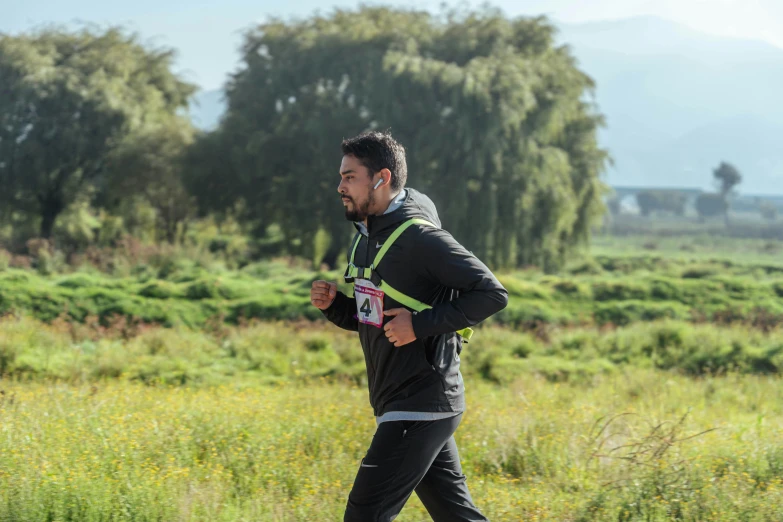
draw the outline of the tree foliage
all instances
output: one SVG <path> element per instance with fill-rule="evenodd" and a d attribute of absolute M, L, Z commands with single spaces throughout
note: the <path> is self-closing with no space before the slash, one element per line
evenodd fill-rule
<path fill-rule="evenodd" d="M 769 221 L 775 221 L 778 216 L 778 208 L 773 202 L 769 201 L 760 201 L 758 204 L 758 210 L 762 218 Z"/>
<path fill-rule="evenodd" d="M 444 226 L 477 255 L 497 268 L 531 264 L 556 269 L 573 249 L 588 240 L 591 227 L 604 211 L 601 175 L 608 157 L 596 144 L 596 131 L 603 121 L 587 96 L 595 85 L 578 67 L 568 48 L 554 45 L 554 27 L 544 18 L 506 18 L 498 11 L 463 12 L 449 11 L 437 16 L 422 12 L 365 7 L 292 22 L 272 19 L 246 34 L 242 57 L 244 66 L 227 84 L 228 112 L 216 134 L 201 139 L 219 153 L 194 165 L 203 167 L 189 183 L 198 180 L 201 209 L 224 209 L 233 197 L 215 194 L 218 189 L 229 186 L 246 200 L 246 217 L 261 224 L 278 223 L 296 252 L 311 258 L 319 229 L 334 238 L 326 258 L 336 259 L 336 249 L 344 246 L 350 233 L 336 192 L 341 139 L 368 129 L 389 129 L 407 149 L 411 185 L 430 195 L 438 206 Z"/>
<path fill-rule="evenodd" d="M 728 210 L 728 203 L 724 196 L 720 194 L 708 193 L 703 193 L 698 196 L 696 200 L 696 209 L 699 215 L 702 219 L 718 216 L 725 216 Z"/>
<path fill-rule="evenodd" d="M 147 49 L 136 38 L 115 27 L 99 33 L 89 29 L 73 32 L 49 28 L 33 34 L 16 36 L 0 35 L 0 182 L 4 188 L 0 195 L 6 208 L 40 216 L 40 235 L 45 238 L 51 235 L 56 219 L 89 184 L 100 188 L 107 183 L 112 154 L 129 135 L 176 120 L 176 111 L 184 107 L 195 88 L 171 73 L 172 51 Z M 178 120 L 180 125 L 190 125 L 184 120 Z"/>
<path fill-rule="evenodd" d="M 142 196 L 155 210 L 157 224 L 156 229 L 161 232 L 162 238 L 172 243 L 176 240 L 178 228 L 192 215 L 195 204 L 183 181 L 183 173 L 185 156 L 194 139 L 192 129 L 180 123 L 178 119 L 173 118 L 163 123 L 149 126 L 130 135 L 115 149 L 110 157 L 110 169 L 99 202 L 111 210 L 119 209 L 134 196 Z"/>
<path fill-rule="evenodd" d="M 641 215 L 648 216 L 654 212 L 665 212 L 680 216 L 684 215 L 687 202 L 687 195 L 682 192 L 671 190 L 646 190 L 636 194 L 637 203 L 640 209 Z"/>
<path fill-rule="evenodd" d="M 735 166 L 726 162 L 722 162 L 713 172 L 714 180 L 718 191 L 726 198 L 742 180 L 742 176 Z"/>

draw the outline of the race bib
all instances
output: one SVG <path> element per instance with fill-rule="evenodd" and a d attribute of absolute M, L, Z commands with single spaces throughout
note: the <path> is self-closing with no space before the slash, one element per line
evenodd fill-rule
<path fill-rule="evenodd" d="M 381 328 L 383 325 L 383 302 L 384 292 L 378 289 L 371 281 L 363 279 L 356 279 L 354 285 L 354 291 L 357 308 L 357 315 L 359 322 Z"/>

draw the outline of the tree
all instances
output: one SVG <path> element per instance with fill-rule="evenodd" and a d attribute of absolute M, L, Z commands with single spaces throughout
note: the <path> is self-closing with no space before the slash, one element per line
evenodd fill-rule
<path fill-rule="evenodd" d="M 760 201 L 758 207 L 759 213 L 763 219 L 770 221 L 776 221 L 778 214 L 778 208 L 773 202 L 769 201 Z"/>
<path fill-rule="evenodd" d="M 49 238 L 57 216 L 90 184 L 102 187 L 106 182 L 108 160 L 116 148 L 126 137 L 150 125 L 160 124 L 175 116 L 177 110 L 185 107 L 195 88 L 171 73 L 172 51 L 149 49 L 141 45 L 135 35 L 127 35 L 116 27 L 100 33 L 86 29 L 73 33 L 58 29 L 47 29 L 33 34 L 17 36 L 0 35 L 0 131 L 0 179 L 3 203 L 10 208 L 40 217 L 40 236 Z"/>
<path fill-rule="evenodd" d="M 728 203 L 724 196 L 720 194 L 704 193 L 698 196 L 696 200 L 696 209 L 701 219 L 703 220 L 707 218 L 726 214 L 728 209 Z"/>
<path fill-rule="evenodd" d="M 183 174 L 185 155 L 194 138 L 191 127 L 177 118 L 170 118 L 164 123 L 148 127 L 127 137 L 115 149 L 109 157 L 107 179 L 99 201 L 104 207 L 113 210 L 120 206 L 122 202 L 133 196 L 142 196 L 155 209 L 158 231 L 170 243 L 174 243 L 177 238 L 177 231 L 195 211 L 195 202 L 183 183 Z"/>
<path fill-rule="evenodd" d="M 638 205 L 641 214 L 646 217 L 650 216 L 652 212 L 658 208 L 658 203 L 656 195 L 651 191 L 641 191 L 636 194 L 637 205 Z"/>
<path fill-rule="evenodd" d="M 726 162 L 721 162 L 718 168 L 713 171 L 713 175 L 717 189 L 726 202 L 726 210 L 724 213 L 726 225 L 729 226 L 729 197 L 734 194 L 734 189 L 742 180 L 742 176 L 738 170 L 731 164 Z"/>
<path fill-rule="evenodd" d="M 637 203 L 643 216 L 649 216 L 652 212 L 659 211 L 671 213 L 678 216 L 683 216 L 685 212 L 685 207 L 687 203 L 687 196 L 683 192 L 672 190 L 647 190 L 636 194 Z"/>
<path fill-rule="evenodd" d="M 604 123 L 588 96 L 594 87 L 592 80 L 578 69 L 568 48 L 554 45 L 554 28 L 543 18 L 507 20 L 499 11 L 464 12 L 448 11 L 437 17 L 424 12 L 364 7 L 356 11 L 336 10 L 333 15 L 289 23 L 272 19 L 246 35 L 243 50 L 244 66 L 227 84 L 228 111 L 213 143 L 219 146 L 223 164 L 193 175 L 204 181 L 221 175 L 247 199 L 248 218 L 258 221 L 260 230 L 271 222 L 278 223 L 296 252 L 311 259 L 318 229 L 333 237 L 326 258 L 335 260 L 352 232 L 343 219 L 337 193 L 340 139 L 368 129 L 390 129 L 408 151 L 410 185 L 429 194 L 437 204 L 443 223 L 462 243 L 496 268 L 533 263 L 548 269 L 557 268 L 575 248 L 588 240 L 591 228 L 605 211 L 602 199 L 606 189 L 600 179 L 609 157 L 597 146 L 596 131 Z"/>
<path fill-rule="evenodd" d="M 736 186 L 742 181 L 742 174 L 731 164 L 726 162 L 722 162 L 713 172 L 713 176 L 719 193 L 725 197 L 731 194 Z"/>

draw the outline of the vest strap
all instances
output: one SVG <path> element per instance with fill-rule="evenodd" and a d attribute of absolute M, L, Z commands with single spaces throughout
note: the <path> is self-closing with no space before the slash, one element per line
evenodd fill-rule
<path fill-rule="evenodd" d="M 349 264 L 344 275 L 345 282 L 355 284 L 355 279 L 367 279 L 397 302 L 417 312 L 432 308 L 431 306 L 421 302 L 398 291 L 382 280 L 376 269 L 385 255 L 394 243 L 407 228 L 416 224 L 438 228 L 435 224 L 420 218 L 413 218 L 398 226 L 384 243 L 380 250 L 376 254 L 371 267 L 358 267 L 354 264 L 355 254 L 362 234 L 357 232 L 351 252 Z M 470 340 L 474 332 L 470 327 L 456 332 L 466 341 Z"/>

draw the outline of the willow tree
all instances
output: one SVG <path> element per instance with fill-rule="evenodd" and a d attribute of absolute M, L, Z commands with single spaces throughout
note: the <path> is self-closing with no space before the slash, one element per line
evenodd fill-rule
<path fill-rule="evenodd" d="M 249 32 L 244 39 L 243 68 L 227 83 L 228 112 L 218 132 L 235 137 L 224 142 L 225 173 L 232 172 L 260 221 L 279 223 L 288 237 L 298 239 L 305 250 L 320 227 L 334 236 L 332 256 L 351 231 L 344 221 L 337 192 L 340 139 L 367 129 L 388 129 L 408 150 L 409 185 L 429 194 L 437 204 L 444 226 L 477 255 L 496 268 L 533 264 L 549 269 L 558 268 L 575 246 L 588 240 L 592 223 L 603 211 L 601 174 L 608 156 L 596 144 L 596 131 L 602 120 L 588 97 L 594 86 L 590 78 L 579 70 L 567 47 L 554 46 L 554 29 L 544 17 L 507 19 L 499 11 L 447 12 L 437 16 L 423 12 L 367 7 L 291 22 L 273 19 Z"/>

